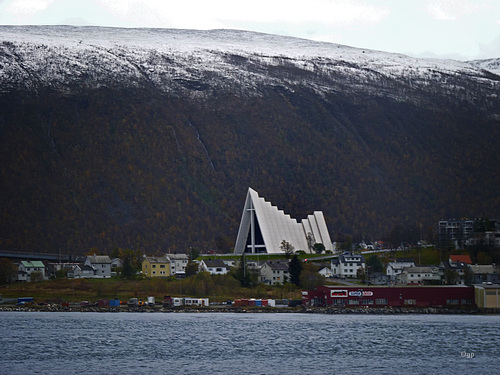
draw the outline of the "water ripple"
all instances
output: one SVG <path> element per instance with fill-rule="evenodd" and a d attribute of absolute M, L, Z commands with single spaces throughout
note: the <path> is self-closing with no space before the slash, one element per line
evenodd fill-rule
<path fill-rule="evenodd" d="M 103 373 L 142 374 L 171 373 L 171 369 L 188 374 L 234 374 L 236 370 L 240 374 L 298 373 L 319 374 L 347 373 L 354 374 L 380 374 L 391 373 L 398 369 L 417 374 L 450 373 L 470 373 L 497 374 L 497 360 L 500 356 L 500 316 L 468 316 L 416 315 L 394 316 L 283 314 L 160 314 L 121 313 L 113 314 L 89 313 L 42 313 L 2 312 L 0 322 L 0 348 L 2 352 L 0 374 L 24 374 L 29 367 L 31 373 L 48 374 L 99 374 Z"/>

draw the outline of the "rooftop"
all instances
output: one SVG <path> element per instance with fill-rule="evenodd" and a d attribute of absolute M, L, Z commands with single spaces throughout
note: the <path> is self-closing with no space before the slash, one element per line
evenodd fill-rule
<path fill-rule="evenodd" d="M 203 260 L 207 268 L 224 267 L 226 267 L 226 264 L 220 259 L 216 259 L 214 260 Z"/>
<path fill-rule="evenodd" d="M 169 259 L 165 257 L 145 257 L 145 260 L 147 260 L 151 263 L 170 263 Z"/>
<path fill-rule="evenodd" d="M 472 264 L 472 261 L 469 255 L 450 255 L 450 261 L 453 262 L 462 262 L 468 264 Z"/>

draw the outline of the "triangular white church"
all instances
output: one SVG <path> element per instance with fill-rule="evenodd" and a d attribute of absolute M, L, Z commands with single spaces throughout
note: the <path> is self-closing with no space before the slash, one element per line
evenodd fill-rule
<path fill-rule="evenodd" d="M 255 190 L 249 187 L 244 207 L 234 250 L 235 254 L 250 253 L 265 253 L 280 254 L 284 253 L 280 247 L 283 240 L 291 244 L 295 250 L 303 250 L 308 253 L 313 252 L 309 247 L 307 238 L 308 234 L 312 234 L 312 243 L 321 243 L 325 246 L 325 250 L 334 250 L 322 211 L 316 211 L 311 215 L 304 219 L 299 223 L 289 215 L 280 210 L 275 206 L 261 198 Z"/>

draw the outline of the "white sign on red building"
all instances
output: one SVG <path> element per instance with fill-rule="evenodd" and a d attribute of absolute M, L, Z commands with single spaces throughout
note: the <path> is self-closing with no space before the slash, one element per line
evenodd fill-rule
<path fill-rule="evenodd" d="M 373 296 L 373 292 L 372 291 L 368 291 L 358 290 L 357 291 L 353 291 L 349 292 L 349 296 L 354 297 L 369 297 Z"/>
<path fill-rule="evenodd" d="M 351 291 L 340 289 L 332 289 L 331 292 L 331 296 L 332 298 L 336 298 L 359 297 L 369 297 L 373 296 L 374 293 L 372 291 L 360 290 L 355 290 Z"/>
<path fill-rule="evenodd" d="M 331 297 L 341 297 L 346 298 L 348 295 L 348 291 L 346 290 L 331 290 Z"/>

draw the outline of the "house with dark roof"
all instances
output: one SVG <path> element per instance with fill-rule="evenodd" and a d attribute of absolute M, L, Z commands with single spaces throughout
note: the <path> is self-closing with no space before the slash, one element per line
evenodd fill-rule
<path fill-rule="evenodd" d="M 95 255 L 95 254 L 91 256 L 87 256 L 84 265 L 89 266 L 95 269 L 95 273 L 94 277 L 101 278 L 106 278 L 111 277 L 111 260 L 109 256 L 105 255 Z"/>
<path fill-rule="evenodd" d="M 395 282 L 400 282 L 400 276 L 404 268 L 410 267 L 414 267 L 416 266 L 413 260 L 414 259 L 404 258 L 400 258 L 393 262 L 389 262 L 387 265 L 386 270 L 386 274 L 388 281 Z"/>
<path fill-rule="evenodd" d="M 261 267 L 260 272 L 260 281 L 268 285 L 279 285 L 284 283 L 290 280 L 290 277 L 288 263 L 287 261 L 279 261 L 275 260 L 273 261 L 268 261 Z"/>
<path fill-rule="evenodd" d="M 494 264 L 489 265 L 469 265 L 470 269 L 473 274 L 473 283 L 476 284 L 488 283 L 495 284 L 500 284 L 500 269 Z"/>
<path fill-rule="evenodd" d="M 72 266 L 71 270 L 68 271 L 68 277 L 71 278 L 91 278 L 95 277 L 95 272 L 96 270 L 91 266 L 83 264 L 77 264 L 73 266 Z"/>
<path fill-rule="evenodd" d="M 228 268 L 226 264 L 220 259 L 211 260 L 211 259 L 205 260 L 207 259 L 203 259 L 200 263 L 199 267 L 200 271 L 208 272 L 213 275 L 224 275 L 228 273 Z"/>
<path fill-rule="evenodd" d="M 386 274 L 378 272 L 374 272 L 369 275 L 369 282 L 373 285 L 386 285 L 388 282 L 388 278 Z"/>
<path fill-rule="evenodd" d="M 439 283 L 441 280 L 441 276 L 438 267 L 424 266 L 426 267 L 408 267 L 404 268 L 400 276 L 402 283 L 407 284 L 426 284 Z"/>
<path fill-rule="evenodd" d="M 359 268 L 365 269 L 365 260 L 363 255 L 346 252 L 337 258 L 332 258 L 331 263 L 331 267 L 334 276 L 342 277 L 357 278 L 357 273 Z"/>
<path fill-rule="evenodd" d="M 445 278 L 446 282 L 453 285 L 458 284 L 463 285 L 472 283 L 472 279 L 466 281 L 467 275 L 470 271 L 469 265 L 463 262 L 453 262 L 449 261 L 443 261 L 440 266 L 443 271 Z M 453 281 L 453 275 L 456 275 Z"/>

